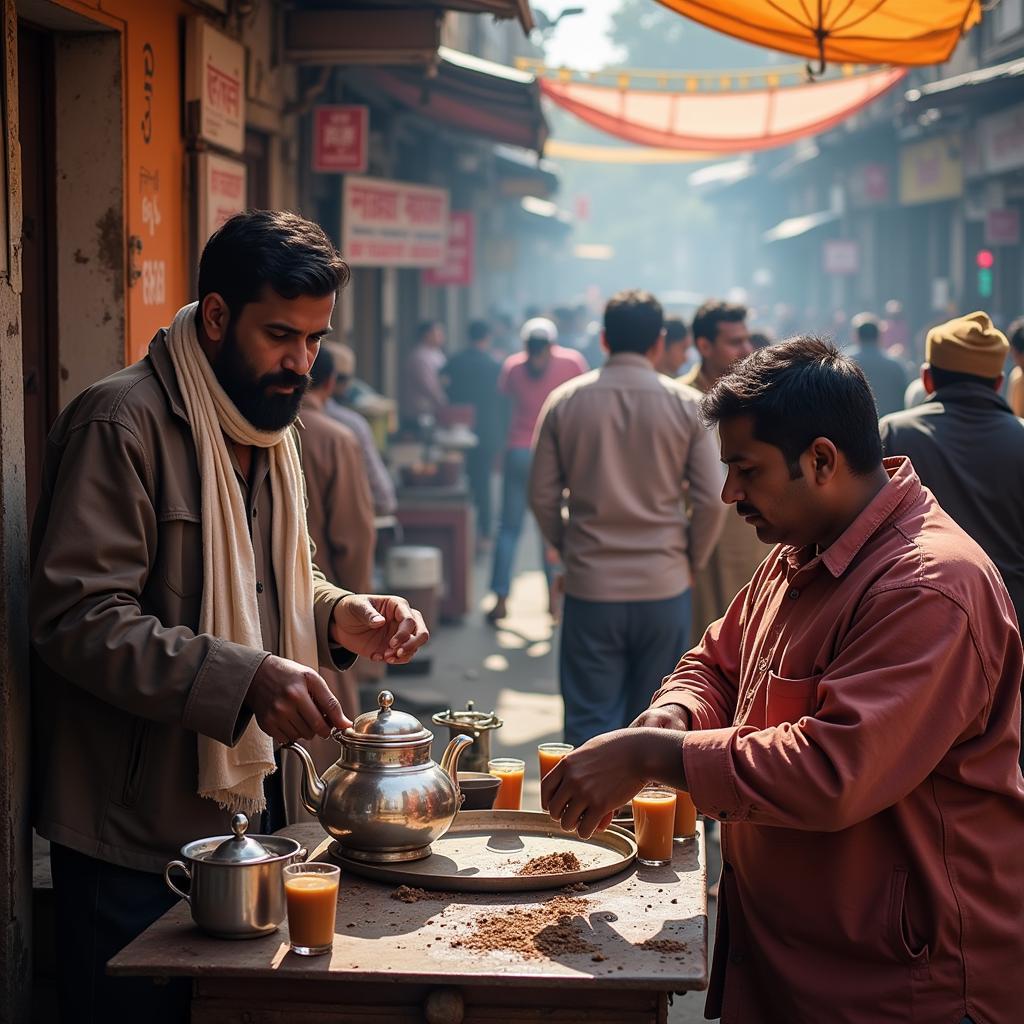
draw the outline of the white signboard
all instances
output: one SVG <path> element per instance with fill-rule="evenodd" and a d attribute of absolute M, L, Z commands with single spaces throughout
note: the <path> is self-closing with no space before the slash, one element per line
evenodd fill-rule
<path fill-rule="evenodd" d="M 824 269 L 826 273 L 834 275 L 858 274 L 860 266 L 860 253 L 858 241 L 849 239 L 832 239 L 824 241 L 823 254 Z"/>
<path fill-rule="evenodd" d="M 246 167 L 241 162 L 212 153 L 202 153 L 198 158 L 199 206 L 198 244 L 200 251 L 213 232 L 232 216 L 246 209 Z"/>
<path fill-rule="evenodd" d="M 449 220 L 449 192 L 444 189 L 365 177 L 345 176 L 343 184 L 342 224 L 342 255 L 353 266 L 438 268 L 446 261 Z"/>
<path fill-rule="evenodd" d="M 245 49 L 242 44 L 225 35 L 201 18 L 194 18 L 189 22 L 187 41 L 187 97 L 191 130 L 200 138 L 215 145 L 240 153 L 244 150 L 245 110 Z"/>
<path fill-rule="evenodd" d="M 981 164 L 985 172 L 992 174 L 1013 170 L 1024 167 L 1024 103 L 1004 111 L 983 118 L 978 122 L 977 133 Z"/>

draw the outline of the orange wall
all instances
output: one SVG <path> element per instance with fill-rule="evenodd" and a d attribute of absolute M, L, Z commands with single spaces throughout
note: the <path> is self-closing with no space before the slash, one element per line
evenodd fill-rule
<path fill-rule="evenodd" d="M 144 274 L 127 289 L 126 362 L 141 359 L 155 330 L 168 324 L 178 308 L 193 297 L 194 283 L 189 279 L 188 224 L 191 209 L 186 199 L 185 142 L 183 136 L 183 17 L 196 11 L 175 0 L 58 0 L 61 6 L 121 31 L 124 92 L 126 235 L 141 238 L 142 248 L 132 261 Z"/>

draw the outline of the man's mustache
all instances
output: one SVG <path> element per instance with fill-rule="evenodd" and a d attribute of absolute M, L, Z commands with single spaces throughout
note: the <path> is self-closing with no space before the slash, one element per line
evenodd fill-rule
<path fill-rule="evenodd" d="M 745 517 L 752 516 L 760 516 L 759 510 L 755 507 L 744 502 L 737 502 L 736 509 L 738 514 Z"/>
<path fill-rule="evenodd" d="M 278 373 L 266 375 L 260 379 L 260 387 L 265 389 L 271 387 L 293 387 L 305 390 L 312 384 L 312 378 L 308 375 L 297 374 L 291 371 L 284 370 Z"/>

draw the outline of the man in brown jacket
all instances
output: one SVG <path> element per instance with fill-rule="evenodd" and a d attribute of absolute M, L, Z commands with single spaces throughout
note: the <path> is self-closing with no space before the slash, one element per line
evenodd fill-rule
<path fill-rule="evenodd" d="M 376 537 L 372 495 L 359 441 L 351 431 L 326 413 L 325 405 L 333 393 L 336 375 L 333 357 L 327 346 L 322 345 L 310 372 L 311 385 L 303 399 L 301 410 L 302 461 L 307 493 L 307 526 L 319 566 L 331 581 L 357 593 L 369 591 Z M 358 687 L 351 669 L 324 675 L 345 708 L 351 712 L 358 708 Z M 318 767 L 326 768 L 337 759 L 337 746 L 327 741 L 328 763 Z"/>
<path fill-rule="evenodd" d="M 58 933 L 65 953 L 58 961 L 58 992 L 67 1021 L 187 1020 L 189 988 L 106 977 L 105 962 L 173 904 L 159 873 L 186 841 L 226 833 L 231 811 L 199 793 L 204 751 L 228 762 L 234 745 L 254 739 L 262 751 L 276 743 L 320 736 L 350 723 L 316 667 L 277 655 L 293 648 L 296 630 L 311 661 L 333 669 L 347 668 L 358 654 L 391 663 L 406 662 L 428 637 L 421 617 L 401 598 L 350 594 L 311 567 L 303 523 L 291 551 L 273 541 L 295 531 L 294 515 L 302 515 L 301 475 L 289 435 L 322 336 L 328 332 L 337 290 L 347 282 L 349 270 L 319 227 L 292 214 L 259 210 L 231 218 L 208 242 L 199 265 L 198 303 L 179 311 L 170 329 L 155 335 L 146 358 L 89 387 L 62 412 L 49 436 L 43 488 L 33 529 L 30 627 L 34 650 L 34 826 L 50 843 Z M 258 647 L 200 629 L 209 601 L 251 577 L 252 588 L 234 592 L 263 641 Z M 279 771 L 264 778 L 253 833 L 284 825 Z M 218 541 L 244 556 L 224 565 L 203 556 Z M 201 464 L 229 474 L 227 486 L 212 488 Z M 312 582 L 288 592 L 282 567 Z M 312 608 L 308 621 L 295 621 L 297 605 Z"/>

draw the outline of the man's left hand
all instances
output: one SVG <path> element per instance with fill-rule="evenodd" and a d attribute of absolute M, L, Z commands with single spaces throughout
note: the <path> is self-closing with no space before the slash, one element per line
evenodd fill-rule
<path fill-rule="evenodd" d="M 429 634 L 421 614 L 410 606 L 405 599 L 395 596 L 367 595 L 347 595 L 335 605 L 330 629 L 331 641 L 358 655 L 389 664 L 404 664 L 410 661 L 418 649 L 429 640 Z"/>
<path fill-rule="evenodd" d="M 624 805 L 651 780 L 684 789 L 682 765 L 682 734 L 669 730 L 628 728 L 600 735 L 568 754 L 542 779 L 540 804 L 565 831 L 575 831 L 584 840 L 607 827 L 616 808 Z"/>

